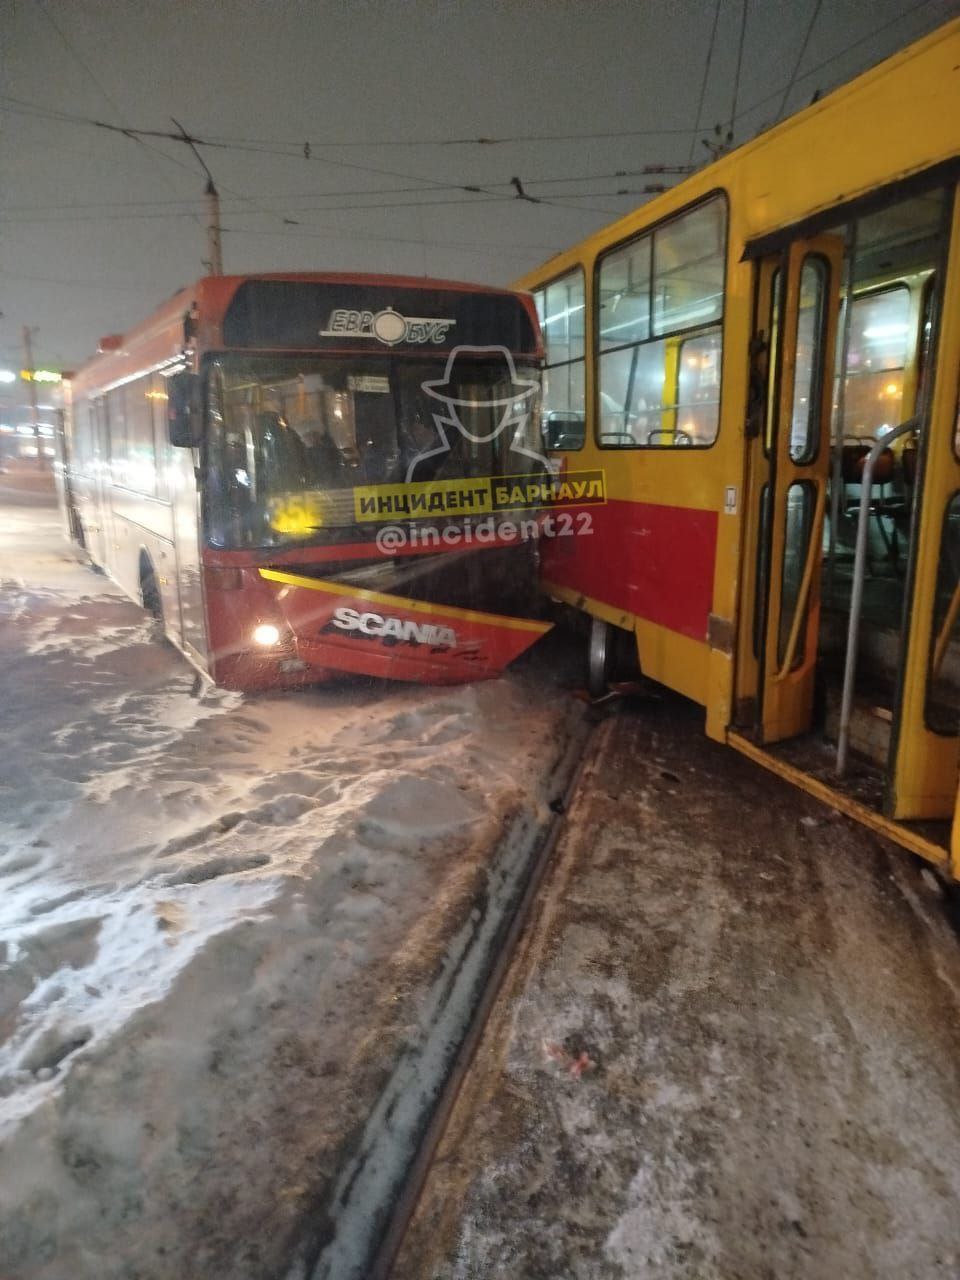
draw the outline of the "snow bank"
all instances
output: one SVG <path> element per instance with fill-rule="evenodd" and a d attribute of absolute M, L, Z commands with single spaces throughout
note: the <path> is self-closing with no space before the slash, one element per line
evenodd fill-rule
<path fill-rule="evenodd" d="M 453 691 L 353 683 L 287 696 L 249 698 L 200 687 L 178 654 L 153 642 L 142 614 L 89 573 L 47 547 L 34 563 L 5 559 L 0 638 L 0 724 L 8 752 L 0 799 L 0 1275 L 28 1280 L 277 1276 L 306 1232 L 318 1248 L 327 1229 L 315 1211 L 332 1197 L 338 1172 L 361 1143 L 369 1112 L 406 1047 L 418 1041 L 426 1002 L 448 949 L 488 882 L 488 858 L 511 814 L 545 815 L 545 741 L 562 750 L 566 709 L 524 675 Z"/>

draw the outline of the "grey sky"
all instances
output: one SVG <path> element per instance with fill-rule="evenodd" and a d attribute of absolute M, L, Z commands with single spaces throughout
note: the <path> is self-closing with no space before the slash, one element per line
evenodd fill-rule
<path fill-rule="evenodd" d="M 735 88 L 743 8 L 738 0 L 721 0 L 699 134 L 694 131 L 716 8 L 715 0 L 473 3 L 305 3 L 253 0 L 8 0 L 4 21 L 0 278 L 0 365 L 18 365 L 21 325 L 36 326 L 37 361 L 75 367 L 94 349 L 98 336 L 134 325 L 168 294 L 203 272 L 204 235 L 190 214 L 202 214 L 203 173 L 186 146 L 153 140 L 149 148 L 117 133 L 33 114 L 8 99 L 125 126 L 166 130 L 173 115 L 198 136 L 240 140 L 256 149 L 204 149 L 222 193 L 226 271 L 357 269 L 506 282 L 644 199 L 608 194 L 651 179 L 608 176 L 652 163 L 681 164 L 707 156 L 698 138 L 730 119 L 736 94 L 735 142 L 801 105 L 955 15 L 957 0 L 748 0 L 739 87 Z M 428 146 L 435 139 L 622 132 L 662 130 L 641 136 L 478 145 Z M 514 175 L 553 205 L 518 201 L 506 186 Z M 503 200 L 441 189 L 430 183 L 490 186 Z M 782 103 L 802 48 L 803 55 L 793 89 Z M 538 186 L 536 179 L 572 179 Z"/>

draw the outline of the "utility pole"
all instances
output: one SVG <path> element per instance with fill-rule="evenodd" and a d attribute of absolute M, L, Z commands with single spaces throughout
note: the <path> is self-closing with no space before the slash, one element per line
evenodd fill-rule
<path fill-rule="evenodd" d="M 205 263 L 211 276 L 221 276 L 223 272 L 219 195 L 211 172 L 197 146 L 198 140 L 188 134 L 183 125 L 173 117 L 171 118 L 179 131 L 179 135 L 171 135 L 190 147 L 207 178 L 205 193 L 207 213 L 207 231 L 208 259 Z"/>
<path fill-rule="evenodd" d="M 209 274 L 218 276 L 223 274 L 221 239 L 220 208 L 218 191 L 208 170 L 208 182 L 205 190 L 208 224 L 207 228 L 209 260 L 208 264 Z"/>
<path fill-rule="evenodd" d="M 33 357 L 31 332 L 29 326 L 24 325 L 22 330 L 25 367 L 25 371 L 29 376 L 28 383 L 29 387 L 34 437 L 36 445 L 38 466 L 43 466 L 43 456 L 39 428 L 35 372 Z"/>

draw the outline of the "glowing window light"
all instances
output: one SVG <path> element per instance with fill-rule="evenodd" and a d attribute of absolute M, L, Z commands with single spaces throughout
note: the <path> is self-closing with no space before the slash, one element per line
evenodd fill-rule
<path fill-rule="evenodd" d="M 863 337 L 867 339 L 879 340 L 900 337 L 908 332 L 909 326 L 903 323 L 885 323 L 868 327 L 863 330 Z"/>

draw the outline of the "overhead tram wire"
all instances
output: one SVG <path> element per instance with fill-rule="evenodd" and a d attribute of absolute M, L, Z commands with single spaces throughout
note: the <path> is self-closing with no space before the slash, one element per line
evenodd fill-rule
<path fill-rule="evenodd" d="M 115 99 L 74 44 L 48 10 L 43 0 L 37 0 L 37 6 L 44 17 L 57 34 L 64 46 L 96 87 L 101 95 L 110 106 L 118 118 L 122 118 L 123 113 Z M 185 169 L 189 168 L 145 141 L 132 135 L 127 135 L 144 150 L 159 155 Z M 166 185 L 171 186 L 168 176 L 161 173 L 161 179 Z M 200 219 L 194 214 L 194 221 L 200 226 Z"/>
<path fill-rule="evenodd" d="M 799 79 L 805 80 L 843 56 L 864 44 L 874 40 L 877 36 L 935 2 L 937 0 L 918 0 L 918 3 L 879 26 L 875 27 L 865 35 L 853 41 L 806 70 Z M 781 95 L 786 86 L 781 86 L 738 111 L 737 119 L 740 119 Z M 858 74 L 852 71 L 851 75 Z"/>
<path fill-rule="evenodd" d="M 748 0 L 742 0 L 741 20 L 733 94 L 729 129 L 726 140 L 728 145 L 732 143 L 734 135 L 734 123 L 737 117 L 737 111 L 742 71 L 742 65 L 747 19 Z"/>
<path fill-rule="evenodd" d="M 397 147 L 456 146 L 475 146 L 488 147 L 525 144 L 532 142 L 553 142 L 606 140 L 619 138 L 689 136 L 692 131 L 689 127 L 675 128 L 671 127 L 591 132 L 587 133 L 518 135 L 500 138 L 487 137 L 415 139 L 345 140 L 325 140 L 321 142 L 242 139 L 213 135 L 202 140 L 203 145 L 232 150 L 248 151 L 301 160 L 325 160 L 315 152 L 327 149 L 372 149 Z M 4 109 L 15 113 L 72 124 L 110 128 L 123 133 L 128 130 L 90 117 L 64 111 L 1 93 L 0 102 L 8 104 Z M 182 141 L 177 135 L 165 130 L 134 129 L 138 135 Z M 309 155 L 304 155 L 304 148 L 309 148 Z"/>
<path fill-rule="evenodd" d="M 62 122 L 93 127 L 127 137 L 169 159 L 166 154 L 146 142 L 147 138 L 172 141 L 193 147 L 212 146 L 221 149 L 248 151 L 249 147 L 235 147 L 220 143 L 210 142 L 198 136 L 181 131 L 177 133 L 167 130 L 149 130 L 114 124 L 91 117 L 85 117 L 58 111 L 49 114 L 49 118 Z M 452 189 L 450 185 L 428 178 L 342 160 L 334 160 L 324 157 L 315 157 L 318 163 L 332 167 L 396 178 L 403 181 L 416 182 L 427 188 Z M 471 185 L 458 188 L 468 192 L 481 194 L 485 193 L 484 187 Z M 255 201 L 223 185 L 223 190 L 242 200 Z M 26 107 L 35 108 L 37 104 L 29 104 L 14 98 L 15 109 Z M 34 109 L 25 113 L 36 117 L 43 113 Z M 0 101 L 11 101 L 7 95 L 0 95 Z"/>
<path fill-rule="evenodd" d="M 423 187 L 371 187 L 347 191 L 312 191 L 286 194 L 279 197 L 287 207 L 294 207 L 298 210 L 356 210 L 395 207 L 402 210 L 403 204 L 392 206 L 382 204 L 358 205 L 292 205 L 290 201 L 313 200 L 339 200 L 351 196 L 367 196 L 373 200 L 381 196 L 407 196 L 424 195 Z M 56 214 L 73 210 L 156 209 L 166 206 L 197 204 L 190 196 L 181 200 L 133 200 L 78 202 L 62 205 L 5 205 L 6 212 L 16 214 Z M 612 173 L 573 174 L 566 178 L 525 178 L 525 187 L 543 187 L 582 182 L 605 182 L 614 178 L 638 178 L 660 174 L 681 177 L 692 172 L 693 165 L 673 165 L 651 164 L 635 169 L 614 169 Z M 485 183 L 494 192 L 512 185 L 506 182 Z M 581 192 L 562 192 L 563 197 L 580 201 Z M 464 183 L 450 183 L 448 191 L 462 191 Z M 617 192 L 603 192 L 603 195 L 616 195 Z M 246 202 L 252 197 L 236 197 Z M 595 193 L 589 192 L 581 195 L 592 197 Z M 442 204 L 442 201 L 430 201 L 429 204 Z M 187 214 L 188 210 L 179 210 L 180 215 Z M 417 203 L 410 201 L 411 208 Z"/>
<path fill-rule="evenodd" d="M 15 217 L 0 217 L 0 225 L 30 225 L 44 223 L 68 224 L 93 222 L 157 220 L 191 218 L 195 216 L 190 210 L 168 210 L 121 213 L 94 213 L 63 217 L 59 212 L 48 215 L 23 213 Z M 371 212 L 376 213 L 385 209 L 428 209 L 432 207 L 473 207 L 492 203 L 505 204 L 517 203 L 517 195 L 495 193 L 488 196 L 467 199 L 463 198 L 422 201 L 380 202 L 368 204 L 329 205 L 306 208 L 307 213 Z M 562 199 L 551 196 L 540 196 L 526 202 L 556 208 L 573 208 L 565 201 L 633 196 L 649 196 L 661 193 L 670 188 L 665 184 L 654 184 L 639 188 L 618 188 L 613 190 L 561 193 Z M 227 216 L 279 216 L 276 210 L 254 208 L 248 213 L 242 209 L 233 209 Z M 620 217 L 622 210 L 596 209 Z M 298 218 L 291 221 L 295 224 L 311 225 Z"/>
<path fill-rule="evenodd" d="M 26 215 L 15 218 L 0 218 L 0 225 L 10 224 L 57 223 L 66 224 L 89 222 L 157 220 L 194 217 L 190 210 L 170 210 L 170 211 L 86 214 L 81 216 L 60 216 Z M 470 207 L 482 204 L 515 202 L 517 197 L 505 194 L 495 194 L 477 199 L 458 198 L 449 200 L 413 201 L 359 205 L 326 206 L 308 209 L 308 212 L 361 212 L 365 210 L 375 213 L 383 209 L 410 209 L 449 206 L 459 206 Z M 278 216 L 275 210 L 266 211 L 255 208 L 247 215 L 245 210 L 235 208 L 229 212 L 231 217 L 246 216 Z"/>
<path fill-rule="evenodd" d="M 478 200 L 442 200 L 383 202 L 382 196 L 425 194 L 423 187 L 372 189 L 342 192 L 312 192 L 280 196 L 286 208 L 312 212 L 323 212 L 377 210 L 384 208 L 427 207 L 434 205 L 483 203 L 516 198 L 499 192 L 498 188 L 510 188 L 512 183 L 487 183 L 492 195 Z M 61 205 L 32 205 L 6 206 L 6 213 L 25 216 L 5 217 L 1 221 L 77 221 L 122 218 L 191 216 L 191 209 L 166 209 L 165 206 L 190 205 L 198 202 L 191 198 L 173 200 L 76 203 Z M 618 178 L 650 176 L 686 176 L 694 166 L 653 164 L 636 169 L 620 169 L 610 173 L 527 179 L 524 184 L 525 188 L 605 181 Z M 665 189 L 668 184 L 660 183 L 633 190 L 623 189 L 606 192 L 557 192 L 565 199 L 578 199 L 612 195 L 655 194 Z M 350 196 L 370 197 L 371 203 L 334 205 L 294 203 L 303 200 L 341 199 Z M 143 210 L 143 213 L 116 214 L 109 211 L 122 209 Z M 463 183 L 447 187 L 450 192 L 463 190 Z M 237 196 L 242 203 L 251 204 L 251 197 Z M 44 213 L 51 215 L 68 215 L 43 218 Z M 74 210 L 91 212 L 82 212 L 73 217 Z M 537 201 L 542 202 L 547 197 L 539 196 Z M 271 214 L 277 211 L 263 209 Z M 95 210 L 108 211 L 97 214 Z"/>
<path fill-rule="evenodd" d="M 71 40 L 49 12 L 43 0 L 36 0 L 39 8 L 62 42 L 120 119 L 123 114 L 118 103 Z M 189 172 L 189 167 L 137 134 L 136 130 L 125 130 L 120 127 L 120 131 L 144 149 L 155 154 Z M 199 152 L 193 147 L 194 154 L 207 175 L 209 184 L 213 186 L 213 177 Z M 243 200 L 249 199 L 225 186 L 224 190 Z M 198 227 L 202 225 L 200 217 L 196 213 L 189 215 Z M 178 124 L 181 133 L 186 139 L 186 131 Z M 163 175 L 163 180 L 169 186 L 169 180 Z M 251 204 L 256 206 L 256 201 L 249 200 Z"/>
<path fill-rule="evenodd" d="M 321 143 L 256 139 L 235 139 L 214 134 L 204 144 L 233 149 L 261 147 L 276 155 L 303 160 L 305 145 L 310 149 L 310 159 L 321 159 L 314 154 L 319 149 L 349 149 L 439 146 L 474 146 L 489 147 L 538 143 L 587 141 L 642 137 L 690 136 L 700 131 L 696 127 L 596 131 L 580 133 L 533 134 L 499 137 L 423 138 L 344 140 L 326 140 Z M 837 50 L 804 72 L 804 79 L 937 1 L 919 0 L 914 5 Z M 3 109 L 79 125 L 103 125 L 100 121 L 1 93 L 0 102 L 10 104 Z M 784 84 L 739 110 L 733 123 L 783 94 Z"/>
<path fill-rule="evenodd" d="M 382 146 L 397 146 L 504 145 L 531 142 L 572 141 L 620 138 L 695 135 L 698 129 L 653 129 L 608 131 L 577 134 L 541 134 L 519 135 L 507 138 L 413 139 L 356 142 L 336 141 L 320 144 L 324 147 L 355 148 Z M 189 172 L 190 168 L 158 147 L 150 146 L 143 136 L 134 136 L 144 132 L 108 125 L 91 117 L 81 116 L 0 93 L 0 103 L 6 104 L 2 109 L 18 114 L 70 124 L 108 128 L 134 138 L 139 144 L 170 163 L 176 164 Z M 822 69 L 933 3 L 935 0 L 920 0 L 917 4 L 836 51 L 807 70 L 800 79 L 808 79 Z M 461 189 L 415 175 L 401 175 L 394 171 L 352 164 L 316 156 L 333 167 L 351 168 L 419 183 L 437 190 Z M 731 125 L 778 97 L 798 81 L 797 68 L 790 81 L 736 112 Z M 63 41 L 88 73 L 111 104 L 117 109 L 110 96 L 56 25 L 52 23 Z M 274 153 L 295 158 L 303 157 L 303 144 L 279 144 L 297 149 Z M 229 147 L 242 145 L 216 136 L 208 144 Z M 152 137 L 165 131 L 150 131 Z M 580 195 L 567 198 L 586 198 Z"/>
<path fill-rule="evenodd" d="M 235 190 L 222 183 L 217 184 L 210 169 L 199 150 L 193 142 L 181 123 L 171 116 L 174 123 L 181 132 L 183 141 L 190 147 L 208 180 L 207 196 L 212 192 L 219 203 L 218 186 L 254 210 L 258 214 L 279 218 L 283 222 L 290 221 L 285 215 L 276 210 L 269 209 L 258 201 Z"/>
<path fill-rule="evenodd" d="M 721 6 L 721 0 L 716 0 L 713 22 L 696 116 L 694 129 L 690 147 L 689 160 L 693 161 L 696 148 L 697 136 L 701 130 L 702 111 L 712 62 L 718 28 Z"/>
<path fill-rule="evenodd" d="M 264 148 L 252 147 L 245 144 L 215 141 L 192 134 L 167 130 L 146 129 L 114 124 L 94 118 L 57 111 L 49 114 L 49 118 L 61 122 L 89 126 L 139 140 L 149 138 L 168 141 L 200 147 L 212 147 L 217 149 L 282 155 L 288 158 L 303 158 L 303 149 L 298 155 L 287 152 L 271 152 Z M 450 185 L 430 178 L 344 160 L 333 160 L 327 157 L 307 155 L 319 164 L 420 183 L 424 186 L 448 189 Z M 11 99 L 6 95 L 0 95 L 0 101 L 13 102 L 15 106 L 4 109 L 16 111 L 25 107 L 36 108 L 37 104 L 24 103 L 21 99 Z M 483 186 L 469 186 L 462 189 L 483 193 Z M 25 113 L 40 117 L 41 111 L 33 110 Z"/>
<path fill-rule="evenodd" d="M 783 96 L 776 117 L 778 121 L 782 116 L 791 92 L 797 79 L 798 73 L 808 46 L 812 32 L 821 8 L 822 0 L 816 0 L 807 26 L 803 40 L 795 62 L 792 74 L 789 82 L 784 90 Z"/>
<path fill-rule="evenodd" d="M 224 231 L 234 235 L 275 238 L 312 239 L 353 242 L 395 243 L 419 246 L 423 243 L 421 237 L 386 236 L 319 231 L 306 228 L 288 231 L 257 228 L 224 227 Z M 538 253 L 551 255 L 561 251 L 562 246 L 514 245 L 502 245 L 460 242 L 432 241 L 430 246 L 443 249 L 455 249 L 488 253 L 492 255 Z"/>

